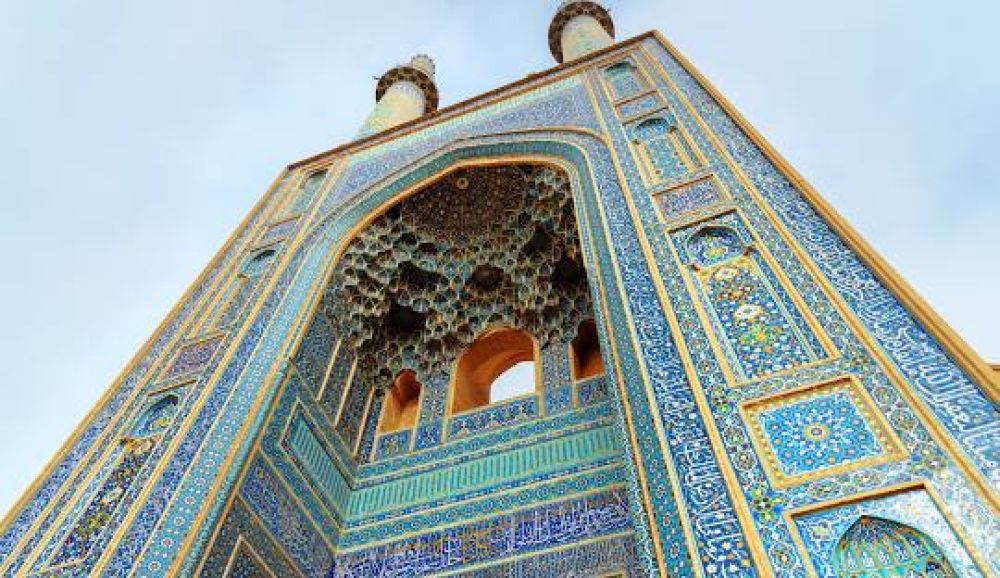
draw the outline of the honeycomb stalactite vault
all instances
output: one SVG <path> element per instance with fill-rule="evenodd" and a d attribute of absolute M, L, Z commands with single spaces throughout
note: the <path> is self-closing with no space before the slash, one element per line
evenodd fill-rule
<path fill-rule="evenodd" d="M 591 314 L 568 177 L 557 169 L 542 164 L 461 168 L 395 205 L 361 231 L 345 250 L 330 280 L 323 303 L 344 341 L 359 357 L 359 375 L 373 383 L 390 384 L 392 377 L 405 369 L 413 369 L 422 380 L 447 370 L 460 352 L 485 330 L 501 326 L 521 329 L 535 337 L 541 348 L 572 339 L 576 326 Z"/>
<path fill-rule="evenodd" d="M 994 375 L 663 37 L 651 32 L 616 43 L 612 13 L 594 1 L 565 0 L 556 11 L 547 37 L 558 66 L 460 103 L 437 108 L 448 95 L 429 56 L 419 55 L 380 76 L 372 112 L 353 141 L 289 165 L 0 527 L 0 576 L 295 576 L 318 578 L 487 577 L 866 578 L 922 574 L 974 578 L 1000 575 L 1000 412 Z M 498 386 L 506 376 L 520 388 Z"/>

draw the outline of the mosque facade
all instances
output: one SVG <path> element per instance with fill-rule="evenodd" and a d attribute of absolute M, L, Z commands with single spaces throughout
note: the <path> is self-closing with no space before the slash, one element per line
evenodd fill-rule
<path fill-rule="evenodd" d="M 380 76 L 374 107 L 353 142 L 288 165 L 0 526 L 0 576 L 400 577 L 404 576 L 745 577 L 984 577 L 1000 575 L 1000 428 L 998 375 L 973 352 L 669 42 L 653 31 L 617 43 L 611 14 L 595 2 L 569 0 L 554 15 L 547 39 L 557 66 L 441 110 L 433 60 L 422 54 Z"/>

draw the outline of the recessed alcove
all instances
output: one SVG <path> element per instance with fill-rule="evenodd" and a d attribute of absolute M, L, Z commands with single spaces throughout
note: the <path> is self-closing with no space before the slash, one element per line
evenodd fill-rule
<path fill-rule="evenodd" d="M 386 394 L 378 429 L 380 433 L 392 432 L 413 427 L 416 422 L 419 410 L 419 402 L 422 385 L 418 382 L 412 370 L 403 370 L 395 379 L 392 386 Z"/>
<path fill-rule="evenodd" d="M 575 380 L 580 380 L 603 374 L 604 368 L 599 345 L 596 324 L 593 319 L 587 319 L 578 325 L 576 336 L 571 343 L 570 351 L 571 357 L 572 375 Z"/>
<path fill-rule="evenodd" d="M 566 349 L 583 321 L 593 316 L 568 173 L 553 165 L 527 163 L 470 165 L 445 173 L 377 211 L 343 248 L 325 288 L 322 308 L 339 338 L 338 357 L 352 356 L 353 363 L 333 362 L 322 394 L 338 432 L 360 461 L 387 459 L 474 435 L 484 435 L 508 426 L 573 410 L 577 402 L 597 403 L 601 396 L 575 395 L 572 382 L 573 353 Z M 601 365 L 595 330 L 586 333 L 577 346 L 581 376 L 596 375 Z"/>
<path fill-rule="evenodd" d="M 507 328 L 492 330 L 482 336 L 464 351 L 456 365 L 453 377 L 450 409 L 453 414 L 475 409 L 533 392 L 537 387 L 535 343 L 531 336 L 523 331 Z M 526 367 L 531 370 L 529 382 L 525 371 Z"/>

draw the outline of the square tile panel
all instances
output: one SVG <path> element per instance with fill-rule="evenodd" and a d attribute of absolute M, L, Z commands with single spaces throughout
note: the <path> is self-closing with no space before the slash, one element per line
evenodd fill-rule
<path fill-rule="evenodd" d="M 775 485 L 781 487 L 880 463 L 901 459 L 906 454 L 898 440 L 871 399 L 856 380 L 846 377 L 743 403 L 741 408 L 752 434 L 753 441 Z"/>
<path fill-rule="evenodd" d="M 663 220 L 670 222 L 702 215 L 709 211 L 720 207 L 727 202 L 728 198 L 714 178 L 709 175 L 675 186 L 654 194 L 654 201 L 660 211 Z"/>

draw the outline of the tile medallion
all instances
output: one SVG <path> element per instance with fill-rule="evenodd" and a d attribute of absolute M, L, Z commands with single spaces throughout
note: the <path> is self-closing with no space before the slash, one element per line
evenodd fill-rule
<path fill-rule="evenodd" d="M 776 486 L 785 486 L 847 470 L 903 459 L 906 452 L 870 397 L 862 391 L 858 382 L 849 377 L 743 403 L 741 407 L 751 431 L 758 450 L 762 455 Z"/>

